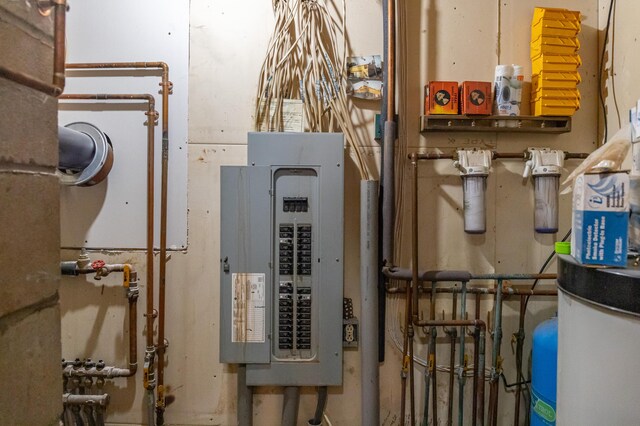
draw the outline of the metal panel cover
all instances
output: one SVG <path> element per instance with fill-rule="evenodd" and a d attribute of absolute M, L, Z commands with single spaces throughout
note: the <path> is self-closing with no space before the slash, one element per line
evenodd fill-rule
<path fill-rule="evenodd" d="M 270 260 L 271 256 L 270 207 L 270 167 L 221 166 L 221 221 L 220 316 L 220 362 L 229 363 L 268 363 L 270 359 L 270 349 L 269 336 L 271 312 L 270 304 L 264 302 L 271 300 L 271 287 Z"/>

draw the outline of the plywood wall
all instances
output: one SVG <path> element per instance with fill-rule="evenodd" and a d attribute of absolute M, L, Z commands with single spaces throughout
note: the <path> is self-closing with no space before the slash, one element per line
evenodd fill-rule
<path fill-rule="evenodd" d="M 538 1 L 511 0 L 474 2 L 459 0 L 424 0 L 407 3 L 407 90 L 398 96 L 406 105 L 407 145 L 409 150 L 436 148 L 447 150 L 460 146 L 484 146 L 507 152 L 521 152 L 531 145 L 583 152 L 591 151 L 597 142 L 597 71 L 598 15 L 602 8 L 596 0 Z M 246 163 L 246 132 L 251 130 L 257 78 L 273 23 L 270 1 L 245 2 L 192 0 L 190 6 L 190 33 L 188 201 L 189 245 L 185 252 L 172 253 L 168 266 L 168 323 L 166 333 L 170 343 L 166 376 L 172 401 L 165 417 L 171 424 L 211 424 L 230 425 L 235 423 L 235 367 L 218 363 L 219 165 Z M 419 134 L 417 122 L 422 111 L 423 85 L 429 80 L 492 80 L 495 64 L 516 62 L 525 66 L 525 79 L 530 79 L 529 28 L 534 5 L 561 6 L 583 12 L 582 51 L 582 108 L 575 114 L 572 133 L 561 135 L 473 134 Z M 534 234 L 532 184 L 521 179 L 523 164 L 518 161 L 495 162 L 487 184 L 487 233 L 478 237 L 464 234 L 462 226 L 462 194 L 459 175 L 448 160 L 422 164 L 419 169 L 420 201 L 420 267 L 424 269 L 468 269 L 474 273 L 497 272 L 536 272 L 552 248 L 554 237 Z M 96 283 L 89 278 L 63 279 L 61 294 L 64 357 L 89 356 L 125 363 L 124 295 L 116 277 Z M 386 362 L 381 365 L 381 417 L 385 425 L 400 425 L 400 354 L 392 341 L 400 332 L 396 320 L 402 311 L 397 298 L 388 298 Z M 381 0 L 354 0 L 347 3 L 351 55 L 382 54 Z M 359 178 L 354 164 L 348 164 L 345 175 L 345 296 L 358 300 Z M 334 425 L 359 425 L 360 401 L 359 352 L 351 350 L 345 352 L 343 387 L 330 388 L 327 412 Z M 110 422 L 138 424 L 144 421 L 143 388 L 139 379 L 117 380 L 109 389 L 113 396 L 108 418 Z M 257 425 L 280 425 L 281 389 L 263 387 L 257 391 L 253 409 Z M 503 349 L 505 374 L 510 381 L 515 381 L 514 361 L 509 342 L 517 327 L 517 301 L 506 301 Z M 554 301 L 532 303 L 526 325 L 528 337 L 536 324 L 555 313 Z M 144 277 L 144 255 L 138 252 L 92 253 L 110 262 L 133 261 Z M 379 105 L 359 102 L 354 107 L 368 131 L 373 136 L 373 116 Z M 306 389 L 301 399 L 300 425 L 312 416 L 315 404 L 314 389 Z M 513 419 L 513 394 L 501 392 L 500 425 Z M 560 232 L 564 234 L 570 225 L 570 205 L 564 197 L 561 202 Z M 408 231 L 403 232 L 397 264 L 409 266 Z M 424 358 L 427 350 L 423 333 L 419 332 L 416 354 Z M 445 378 L 443 374 L 439 394 L 443 414 L 446 402 Z M 416 377 L 418 402 L 422 397 L 422 370 L 418 367 Z M 409 210 L 406 205 L 398 214 L 408 226 Z M 450 303 L 443 297 L 436 309 L 450 311 Z M 482 301 L 482 319 L 491 306 L 491 300 Z M 437 358 L 447 360 L 448 352 L 443 344 Z M 72 251 L 64 251 L 65 259 L 77 255 Z M 367 154 L 378 155 L 374 148 Z"/>

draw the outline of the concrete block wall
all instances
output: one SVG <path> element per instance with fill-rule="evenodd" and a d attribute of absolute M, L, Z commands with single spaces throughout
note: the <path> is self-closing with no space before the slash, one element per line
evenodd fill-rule
<path fill-rule="evenodd" d="M 62 410 L 61 397 L 62 386 L 60 364 L 61 349 L 60 336 L 60 313 L 58 301 L 59 269 L 59 184 L 54 172 L 58 161 L 57 146 L 57 100 L 34 90 L 0 78 L 0 224 L 0 350 L 0 375 L 4 388 L 0 395 L 0 425 L 56 425 Z M 33 1 L 3 1 L 0 7 L 0 65 L 19 72 L 27 73 L 47 83 L 51 82 L 53 63 L 53 18 L 40 15 Z"/>

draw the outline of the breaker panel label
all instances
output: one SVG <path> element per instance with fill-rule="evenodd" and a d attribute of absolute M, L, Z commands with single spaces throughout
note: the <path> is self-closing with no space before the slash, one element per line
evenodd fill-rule
<path fill-rule="evenodd" d="M 233 343 L 265 343 L 265 274 L 261 273 L 232 273 L 232 334 L 231 338 Z"/>

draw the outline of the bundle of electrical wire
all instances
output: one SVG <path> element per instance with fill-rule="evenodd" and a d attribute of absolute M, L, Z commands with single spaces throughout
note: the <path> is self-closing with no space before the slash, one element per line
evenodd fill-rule
<path fill-rule="evenodd" d="M 350 148 L 350 153 L 360 172 L 362 179 L 370 179 L 372 175 L 364 156 L 364 144 L 356 132 L 351 120 L 346 93 L 346 40 L 345 36 L 346 4 L 342 1 L 341 17 L 333 17 L 324 0 L 274 0 L 275 26 L 260 74 L 256 102 L 255 119 L 256 131 L 266 124 L 268 129 L 284 131 L 283 108 L 284 100 L 297 99 L 302 100 L 306 126 L 310 132 L 325 132 L 342 131 Z"/>

